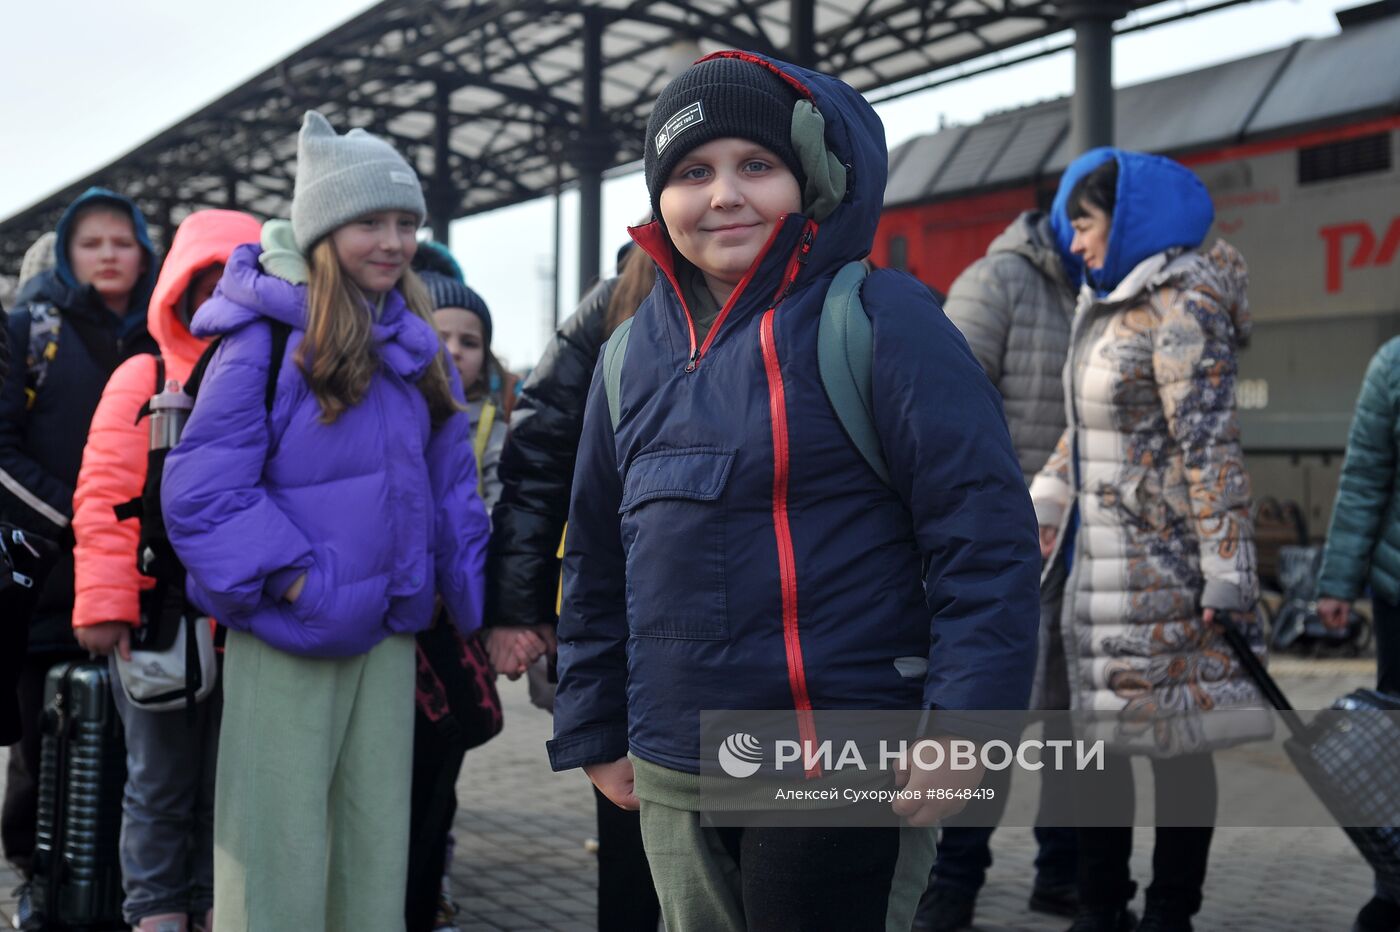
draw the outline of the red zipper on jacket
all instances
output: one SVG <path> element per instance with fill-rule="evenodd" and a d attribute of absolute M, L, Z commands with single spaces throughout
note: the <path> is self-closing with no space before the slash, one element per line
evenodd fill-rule
<path fill-rule="evenodd" d="M 694 327 L 691 325 L 692 355 L 686 368 L 686 372 L 693 372 L 714 341 L 728 315 L 750 283 L 755 272 L 760 267 L 781 230 L 781 221 L 774 226 L 762 248 L 721 309 L 711 327 L 703 344 L 696 350 L 694 343 Z"/>
<path fill-rule="evenodd" d="M 674 290 L 684 315 L 689 333 L 690 354 L 684 372 L 693 372 L 716 338 L 723 323 L 751 281 L 782 229 L 783 222 L 775 224 L 762 248 L 717 315 L 703 343 L 698 345 L 694 321 L 668 255 L 669 249 L 661 248 L 666 236 L 659 231 L 659 223 L 654 222 L 646 226 L 630 229 L 634 241 L 651 257 Z M 779 294 L 785 293 L 795 276 L 799 252 L 803 262 L 811 247 L 811 235 L 816 231 L 816 224 L 809 221 L 804 228 L 803 243 L 789 261 L 783 283 L 779 289 Z"/>
<path fill-rule="evenodd" d="M 798 246 L 790 257 L 782 280 L 774 295 L 771 306 L 775 308 L 784 298 L 793 285 L 802 267 L 806 262 L 811 250 L 818 227 L 817 223 L 809 220 L 804 226 Z"/>
<path fill-rule="evenodd" d="M 788 263 L 781 286 L 761 320 L 760 344 L 768 386 L 774 459 L 773 504 L 773 520 L 779 560 L 783 633 L 789 684 L 797 716 L 799 736 L 804 749 L 805 773 L 808 779 L 819 778 L 822 772 L 815 759 L 816 733 L 812 705 L 808 689 L 800 637 L 797 577 L 794 548 L 788 510 L 790 452 L 785 393 L 774 331 L 774 320 L 777 308 L 790 290 L 811 249 L 817 224 L 809 222 L 804 228 L 800 245 Z"/>
<path fill-rule="evenodd" d="M 815 761 L 816 731 L 800 638 L 797 578 L 795 554 L 788 512 L 790 455 L 784 386 L 774 333 L 774 313 L 793 286 L 812 249 L 818 224 L 809 220 L 804 225 L 798 244 L 786 264 L 781 282 L 760 322 L 760 346 L 768 385 L 774 456 L 773 518 L 779 561 L 783 631 L 787 671 L 805 759 L 813 764 L 804 770 L 808 779 L 821 777 L 822 770 Z M 634 241 L 651 256 L 676 293 L 689 327 L 691 355 L 684 371 L 693 372 L 718 333 L 721 325 L 747 286 L 778 235 L 782 224 L 776 226 L 762 249 L 721 310 L 702 345 L 696 346 L 694 323 L 669 259 L 669 251 L 661 248 L 666 241 L 657 223 L 631 230 Z"/>

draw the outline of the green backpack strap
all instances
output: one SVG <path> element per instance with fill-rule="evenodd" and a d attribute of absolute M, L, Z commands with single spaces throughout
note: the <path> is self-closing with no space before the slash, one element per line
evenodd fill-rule
<path fill-rule="evenodd" d="M 861 302 L 860 291 L 867 272 L 864 263 L 857 261 L 848 264 L 839 271 L 828 290 L 823 307 L 819 326 L 818 359 L 823 386 L 843 428 L 878 478 L 887 485 L 892 484 L 874 424 L 872 394 L 873 334 L 869 318 Z M 621 418 L 620 374 L 626 354 L 632 320 L 628 319 L 616 329 L 603 349 L 603 377 L 612 425 L 615 431 Z"/>
<path fill-rule="evenodd" d="M 629 318 L 619 325 L 605 344 L 603 352 L 603 378 L 612 426 L 615 432 L 620 422 L 621 413 L 620 382 L 621 371 L 626 355 L 628 342 L 633 319 Z"/>
<path fill-rule="evenodd" d="M 843 428 L 862 456 L 883 483 L 893 485 L 875 426 L 872 396 L 873 334 L 870 320 L 861 302 L 860 291 L 867 273 L 864 262 L 856 261 L 847 264 L 838 272 L 827 292 L 819 324 L 818 351 L 819 369 L 824 388 Z"/>

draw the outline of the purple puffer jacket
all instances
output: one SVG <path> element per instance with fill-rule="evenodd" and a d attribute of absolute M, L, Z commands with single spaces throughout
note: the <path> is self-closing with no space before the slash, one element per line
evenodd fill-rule
<path fill-rule="evenodd" d="M 227 625 L 293 654 L 335 658 L 365 653 L 390 634 L 427 628 L 437 592 L 463 634 L 480 627 L 488 518 L 478 496 L 466 414 L 458 414 L 433 431 L 426 403 L 415 384 L 442 345 L 434 329 L 411 312 L 397 291 L 390 293 L 372 335 L 382 364 L 364 400 L 327 426 L 293 356 L 305 328 L 305 288 L 264 273 L 258 263 L 260 247 L 245 244 L 233 251 L 215 295 L 196 313 L 191 330 L 200 337 L 222 336 L 180 443 L 168 456 L 163 475 L 163 509 L 170 539 L 187 570 L 190 600 Z M 270 418 L 263 402 L 271 349 L 270 319 L 292 326 Z M 308 581 L 294 605 L 281 597 L 303 571 Z M 453 392 L 462 395 L 453 371 Z"/>

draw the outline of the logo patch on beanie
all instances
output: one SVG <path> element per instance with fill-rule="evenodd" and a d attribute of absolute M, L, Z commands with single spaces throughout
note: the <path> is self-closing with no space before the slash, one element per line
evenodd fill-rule
<path fill-rule="evenodd" d="M 410 172 L 396 171 L 390 170 L 389 175 L 390 181 L 397 184 L 413 185 L 417 183 L 416 179 Z"/>
<path fill-rule="evenodd" d="M 672 140 L 683 131 L 704 122 L 704 115 L 701 102 L 697 101 L 679 111 L 670 118 L 657 133 L 655 140 L 655 148 L 658 156 Z"/>

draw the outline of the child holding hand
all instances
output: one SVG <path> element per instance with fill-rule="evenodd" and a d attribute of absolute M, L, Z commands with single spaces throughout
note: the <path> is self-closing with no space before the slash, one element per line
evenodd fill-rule
<path fill-rule="evenodd" d="M 431 299 L 410 266 L 426 206 L 412 167 L 388 143 L 358 129 L 341 136 L 314 110 L 301 130 L 291 222 L 269 221 L 258 244 L 234 249 L 215 296 L 194 316 L 193 334 L 221 338 L 181 441 L 165 463 L 163 502 L 168 533 L 188 573 L 190 598 L 229 628 L 224 676 L 225 698 L 215 805 L 215 925 L 217 929 L 380 930 L 403 927 L 414 712 L 414 633 L 430 625 L 437 596 L 464 636 L 479 627 L 488 519 L 479 497 L 462 389 L 432 321 Z M 269 413 L 265 397 L 276 328 L 290 331 Z"/>

